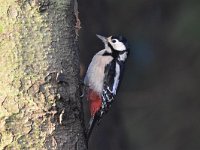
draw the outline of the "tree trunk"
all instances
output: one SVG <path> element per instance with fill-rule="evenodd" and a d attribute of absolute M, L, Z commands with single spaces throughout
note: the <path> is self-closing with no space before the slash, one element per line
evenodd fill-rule
<path fill-rule="evenodd" d="M 0 149 L 11 149 L 15 150 L 22 149 L 49 149 L 82 150 L 86 149 L 84 134 L 81 104 L 79 98 L 79 63 L 76 28 L 75 26 L 76 20 L 74 6 L 76 1 L 69 0 L 0 0 L 0 64 L 0 141 Z"/>

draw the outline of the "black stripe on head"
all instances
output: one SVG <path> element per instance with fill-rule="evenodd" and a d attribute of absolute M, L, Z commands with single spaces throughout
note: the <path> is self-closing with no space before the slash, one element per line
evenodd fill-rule
<path fill-rule="evenodd" d="M 128 51 L 129 49 L 126 47 L 128 49 L 123 51 L 118 51 L 113 48 L 113 46 L 108 42 L 108 45 L 112 51 L 112 52 L 117 52 L 118 54 L 122 54 Z M 126 45 L 125 45 L 126 46 Z"/>
<path fill-rule="evenodd" d="M 112 52 L 111 51 L 111 56 L 113 56 L 113 58 L 117 58 L 119 54 L 119 51 L 116 51 L 110 43 L 108 41 L 108 46 L 109 46 Z"/>
<path fill-rule="evenodd" d="M 126 43 L 127 41 L 128 40 L 124 37 L 120 35 L 118 36 L 112 36 L 111 39 L 117 39 L 121 42 Z"/>
<path fill-rule="evenodd" d="M 110 53 L 106 51 L 106 52 L 103 53 L 103 56 L 112 56 L 112 53 Z"/>
<path fill-rule="evenodd" d="M 112 51 L 116 51 L 115 50 L 112 45 L 108 42 L 108 45 Z"/>
<path fill-rule="evenodd" d="M 128 49 L 123 51 L 118 51 L 114 49 L 112 45 L 108 42 L 108 46 L 109 46 L 112 52 L 110 53 L 105 52 L 103 55 L 106 56 L 110 55 L 114 57 L 115 58 L 117 58 L 120 54 L 127 53 L 128 52 L 129 54 L 129 50 Z M 115 39 L 116 39 L 116 38 L 115 37 Z"/>
<path fill-rule="evenodd" d="M 120 35 L 116 36 L 112 36 L 111 39 L 116 39 L 123 43 L 126 47 L 128 50 L 129 48 L 128 42 L 126 38 Z"/>

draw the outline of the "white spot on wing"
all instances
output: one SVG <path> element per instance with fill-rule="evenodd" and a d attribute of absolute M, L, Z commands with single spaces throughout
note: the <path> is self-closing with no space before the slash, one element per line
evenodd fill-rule
<path fill-rule="evenodd" d="M 112 92 L 115 96 L 116 94 L 116 92 L 118 87 L 120 74 L 120 67 L 118 63 L 116 63 L 116 75 L 114 79 L 113 90 Z"/>

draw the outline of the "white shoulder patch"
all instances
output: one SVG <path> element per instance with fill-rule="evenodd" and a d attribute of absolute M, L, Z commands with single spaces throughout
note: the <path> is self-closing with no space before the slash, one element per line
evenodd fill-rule
<path fill-rule="evenodd" d="M 118 60 L 121 61 L 125 61 L 127 58 L 127 52 L 124 53 L 119 55 L 119 56 Z"/>
<path fill-rule="evenodd" d="M 113 90 L 112 92 L 115 96 L 116 94 L 119 82 L 120 72 L 120 67 L 118 63 L 116 63 L 116 75 L 114 79 Z"/>

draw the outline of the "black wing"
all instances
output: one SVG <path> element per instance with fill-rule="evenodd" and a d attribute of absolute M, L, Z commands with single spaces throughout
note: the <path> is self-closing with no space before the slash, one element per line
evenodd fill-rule
<path fill-rule="evenodd" d="M 114 97 L 116 94 L 118 87 L 121 75 L 123 71 L 124 62 L 118 61 L 116 61 L 115 58 L 112 62 L 107 65 L 104 72 L 105 72 L 104 82 L 102 98 L 102 109 L 107 110 L 110 106 L 114 99 Z"/>

